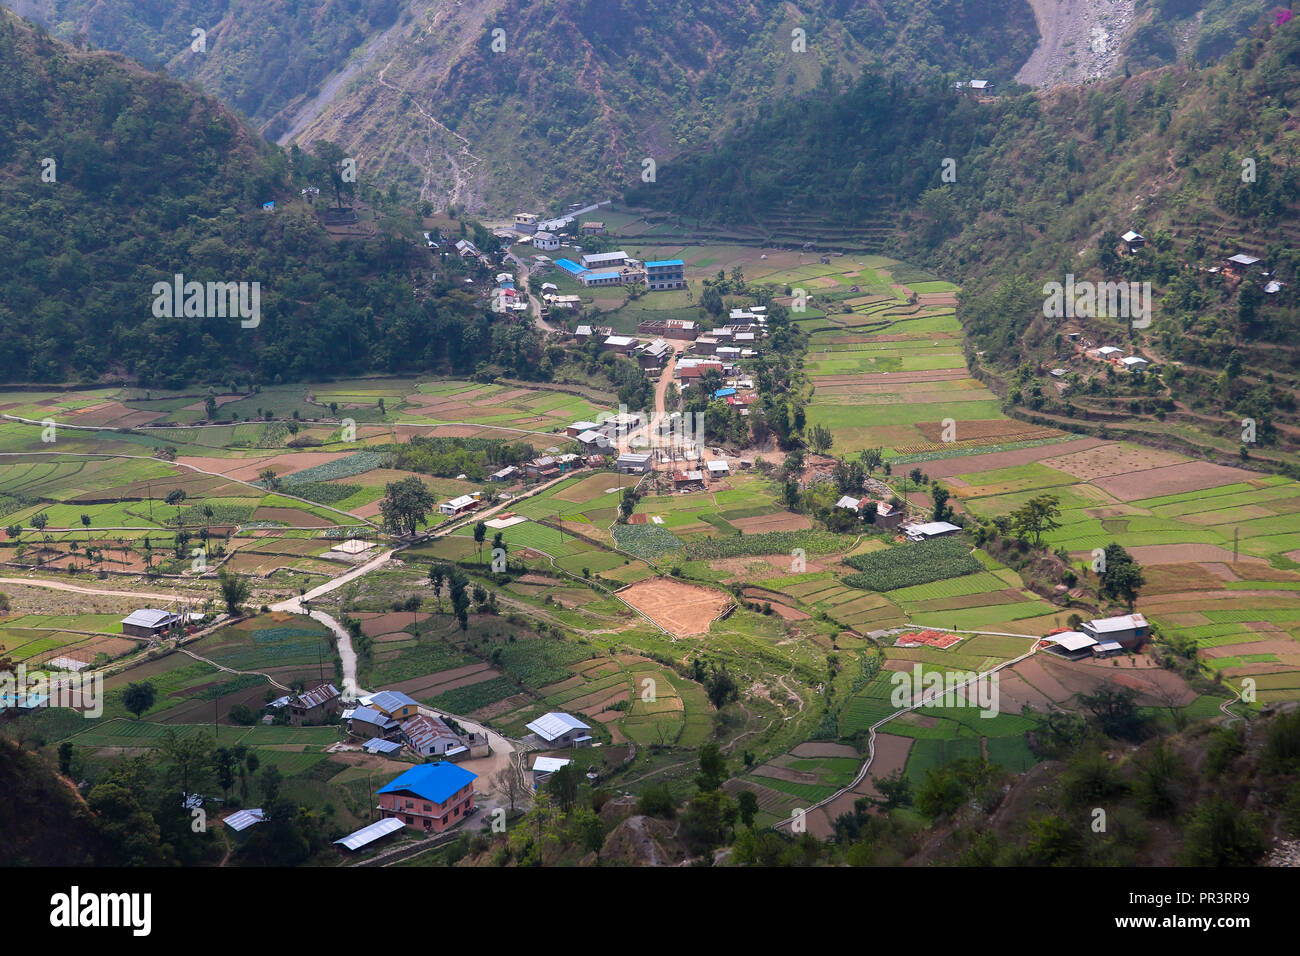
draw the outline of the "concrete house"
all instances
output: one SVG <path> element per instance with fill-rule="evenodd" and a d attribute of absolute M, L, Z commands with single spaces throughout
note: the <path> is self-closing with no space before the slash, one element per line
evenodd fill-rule
<path fill-rule="evenodd" d="M 123 635 L 145 638 L 155 638 L 181 622 L 181 618 L 172 612 L 156 609 L 142 609 L 134 612 L 121 621 Z"/>
<path fill-rule="evenodd" d="M 419 703 L 404 693 L 397 691 L 382 691 L 371 696 L 368 706 L 379 711 L 394 720 L 401 721 L 419 714 Z"/>
<path fill-rule="evenodd" d="M 562 712 L 550 712 L 527 724 L 526 728 L 551 747 L 572 747 L 591 746 L 590 726 L 570 715 Z"/>
<path fill-rule="evenodd" d="M 460 496 L 440 504 L 439 511 L 442 515 L 455 516 L 467 513 L 480 505 L 480 499 L 474 494 Z"/>
<path fill-rule="evenodd" d="M 425 757 L 445 755 L 447 751 L 461 745 L 461 740 L 441 718 L 419 715 L 402 722 L 400 730 L 401 739 L 419 755 Z"/>
<path fill-rule="evenodd" d="M 625 474 L 646 474 L 653 470 L 653 455 L 626 452 L 619 455 L 616 467 L 619 472 Z"/>
<path fill-rule="evenodd" d="M 371 739 L 376 738 L 386 739 L 397 734 L 400 729 L 400 723 L 379 710 L 368 706 L 358 706 L 352 712 L 349 722 L 349 729 L 351 734 Z"/>
<path fill-rule="evenodd" d="M 555 772 L 572 763 L 570 759 L 540 756 L 535 759 L 532 769 L 533 775 L 533 790 L 539 789 Z"/>
<path fill-rule="evenodd" d="M 419 831 L 438 833 L 457 824 L 475 811 L 474 781 L 477 775 L 452 763 L 441 762 L 419 765 L 397 777 L 378 791 L 380 818 L 394 818 Z"/>
<path fill-rule="evenodd" d="M 341 705 L 341 696 L 337 687 L 328 681 L 298 695 L 290 697 L 285 708 L 289 722 L 296 726 L 325 723 L 339 712 Z"/>
<path fill-rule="evenodd" d="M 1148 622 L 1141 613 L 1131 614 L 1092 620 L 1081 625 L 1082 631 L 1102 645 L 1112 642 L 1125 649 L 1140 646 L 1149 636 Z"/>

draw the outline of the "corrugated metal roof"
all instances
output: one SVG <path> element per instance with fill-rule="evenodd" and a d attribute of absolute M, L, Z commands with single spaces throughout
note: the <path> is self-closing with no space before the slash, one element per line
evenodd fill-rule
<path fill-rule="evenodd" d="M 382 712 L 370 707 L 358 707 L 353 712 L 351 719 L 355 721 L 360 721 L 378 726 L 387 729 L 397 725 L 397 722 Z"/>
<path fill-rule="evenodd" d="M 350 850 L 354 851 L 382 837 L 401 830 L 404 825 L 400 819 L 395 817 L 390 817 L 368 825 L 339 840 L 333 841 L 337 845 L 341 845 Z"/>
<path fill-rule="evenodd" d="M 526 728 L 549 741 L 556 739 L 574 730 L 591 730 L 590 726 L 586 724 L 569 714 L 560 712 L 550 712 L 527 724 Z"/>
<path fill-rule="evenodd" d="M 178 618 L 170 611 L 155 609 L 141 609 L 134 612 L 120 622 L 124 625 L 132 625 L 146 627 L 155 627 L 167 625 Z"/>
<path fill-rule="evenodd" d="M 536 760 L 532 768 L 535 772 L 552 773 L 573 762 L 569 759 L 539 756 Z"/>
<path fill-rule="evenodd" d="M 1088 635 L 1075 631 L 1069 631 L 1050 636 L 1045 639 L 1061 646 L 1070 651 L 1077 651 L 1094 645 L 1098 642 Z"/>
<path fill-rule="evenodd" d="M 372 738 L 363 744 L 363 750 L 374 753 L 381 753 L 386 754 L 400 751 L 401 745 L 396 742 L 385 740 L 381 738 Z"/>
<path fill-rule="evenodd" d="M 308 710 L 322 705 L 340 696 L 338 689 L 331 683 L 325 683 L 299 695 L 297 699 L 298 706 Z"/>
<path fill-rule="evenodd" d="M 420 764 L 396 778 L 377 792 L 382 793 L 408 792 L 436 803 L 443 803 L 455 793 L 476 779 L 477 775 L 455 764 L 444 762 Z"/>
<path fill-rule="evenodd" d="M 370 706 L 390 714 L 404 706 L 418 706 L 418 702 L 409 696 L 399 691 L 382 691 L 372 696 Z"/>
<path fill-rule="evenodd" d="M 260 808 L 243 810 L 233 813 L 223 821 L 226 826 L 238 832 L 242 831 L 256 824 L 264 822 L 264 811 Z"/>
<path fill-rule="evenodd" d="M 422 753 L 440 739 L 452 740 L 459 744 L 459 739 L 449 726 L 440 719 L 420 715 L 404 722 L 401 727 L 402 733 L 414 749 Z"/>
<path fill-rule="evenodd" d="M 1096 633 L 1109 633 L 1145 627 L 1147 623 L 1143 615 L 1139 614 L 1132 614 L 1091 620 L 1085 626 L 1090 630 Z"/>

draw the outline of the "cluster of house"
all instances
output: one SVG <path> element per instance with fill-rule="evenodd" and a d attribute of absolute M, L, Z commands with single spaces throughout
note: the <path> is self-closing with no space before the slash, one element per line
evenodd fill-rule
<path fill-rule="evenodd" d="M 674 490 L 689 491 L 707 487 L 709 482 L 723 479 L 730 474 L 730 465 L 724 458 L 699 462 L 703 467 L 696 469 L 676 470 L 671 473 L 671 479 Z"/>
<path fill-rule="evenodd" d="M 576 440 L 584 454 L 591 456 L 601 456 L 612 453 L 628 436 L 645 424 L 643 416 L 632 412 L 620 412 L 600 422 L 578 421 L 566 426 L 565 435 Z"/>
<path fill-rule="evenodd" d="M 528 298 L 522 291 L 515 288 L 513 274 L 506 272 L 496 274 L 496 285 L 491 294 L 493 311 L 503 313 L 520 315 L 526 314 L 529 308 Z"/>
<path fill-rule="evenodd" d="M 1150 364 L 1148 360 L 1138 355 L 1125 355 L 1125 350 L 1113 345 L 1104 345 L 1093 350 L 1090 354 L 1094 355 L 1099 360 L 1130 371 L 1142 370 Z"/>
<path fill-rule="evenodd" d="M 583 253 L 577 261 L 564 257 L 554 261 L 554 265 L 587 288 L 631 284 L 643 284 L 651 291 L 685 288 L 684 261 L 679 259 L 640 261 L 629 256 L 624 250 L 601 253 Z"/>
<path fill-rule="evenodd" d="M 1089 656 L 1104 657 L 1114 653 L 1139 647 L 1149 636 L 1147 621 L 1142 614 L 1135 613 L 1096 619 L 1082 623 L 1079 631 L 1064 629 L 1053 631 L 1044 637 L 1042 644 L 1055 654 L 1071 660 L 1078 660 Z"/>
<path fill-rule="evenodd" d="M 478 733 L 458 732 L 444 719 L 435 715 L 421 714 L 418 702 L 402 692 L 389 690 L 358 698 L 357 705 L 342 713 L 352 735 L 365 738 L 361 748 L 370 753 L 395 756 L 408 747 L 418 758 L 439 757 L 451 761 L 485 756 L 491 751 L 486 737 Z"/>
<path fill-rule="evenodd" d="M 859 497 L 849 496 L 842 496 L 836 504 L 837 508 L 849 510 L 860 516 L 869 508 L 874 509 L 876 513 L 873 524 L 884 529 L 894 529 L 900 526 L 905 516 L 905 508 L 892 506 L 887 496 L 878 498 L 870 496 Z"/>
<path fill-rule="evenodd" d="M 1251 270 L 1262 262 L 1261 258 L 1245 253 L 1239 252 L 1224 259 L 1221 266 L 1211 266 L 1206 270 L 1212 274 L 1225 274 L 1240 280 L 1245 278 Z M 1145 246 L 1147 239 L 1135 230 L 1130 229 L 1120 237 L 1129 253 L 1133 253 Z M 1271 295 L 1278 294 L 1286 285 L 1274 279 L 1271 271 L 1259 270 L 1259 276 L 1266 281 L 1263 287 L 1264 292 Z"/>

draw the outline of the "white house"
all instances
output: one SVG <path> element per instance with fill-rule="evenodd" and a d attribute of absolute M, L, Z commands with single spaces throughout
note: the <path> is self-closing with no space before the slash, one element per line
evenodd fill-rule
<path fill-rule="evenodd" d="M 553 774 L 562 768 L 572 763 L 569 759 L 539 756 L 532 767 L 534 788 L 535 790 Z"/>
<path fill-rule="evenodd" d="M 935 521 L 910 526 L 905 530 L 909 540 L 922 541 L 937 537 L 945 536 L 959 532 L 961 528 L 954 524 L 942 521 Z"/>
<path fill-rule="evenodd" d="M 533 237 L 533 243 L 536 249 L 547 251 L 554 251 L 560 249 L 560 241 L 558 237 L 552 233 L 543 231 L 539 231 Z"/>
<path fill-rule="evenodd" d="M 561 712 L 550 712 L 525 725 L 527 729 L 551 746 L 589 746 L 592 741 L 589 726 L 571 715 Z"/>
<path fill-rule="evenodd" d="M 453 516 L 462 514 L 476 507 L 480 502 L 477 495 L 469 494 L 452 499 L 439 505 L 439 511 L 444 515 Z"/>
<path fill-rule="evenodd" d="M 1131 370 L 1139 370 L 1144 366 L 1149 364 L 1148 360 L 1137 356 L 1130 356 L 1120 360 L 1120 364 Z"/>

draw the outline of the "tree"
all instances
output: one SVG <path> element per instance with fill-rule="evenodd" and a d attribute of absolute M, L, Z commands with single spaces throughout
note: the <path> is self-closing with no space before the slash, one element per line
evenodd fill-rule
<path fill-rule="evenodd" d="M 1059 499 L 1056 495 L 1039 495 L 1027 501 L 1022 507 L 1011 512 L 1011 523 L 1018 536 L 1025 538 L 1032 536 L 1036 546 L 1041 544 L 1042 533 L 1060 528 L 1058 519 L 1060 514 Z"/>
<path fill-rule="evenodd" d="M 437 600 L 439 613 L 441 613 L 441 594 L 443 582 L 447 572 L 446 566 L 439 563 L 435 563 L 430 567 L 428 578 L 433 587 L 434 593 Z"/>
<path fill-rule="evenodd" d="M 752 828 L 759 808 L 757 796 L 752 790 L 741 790 L 737 796 L 737 800 L 740 818 L 746 826 Z"/>
<path fill-rule="evenodd" d="M 967 800 L 967 789 L 948 766 L 940 768 L 927 770 L 925 778 L 916 795 L 916 807 L 924 815 L 932 820 L 948 816 L 960 807 Z"/>
<path fill-rule="evenodd" d="M 867 449 L 860 453 L 860 460 L 868 475 L 871 475 L 875 469 L 880 468 L 884 463 L 882 447 Z"/>
<path fill-rule="evenodd" d="M 187 497 L 186 492 L 182 489 L 174 489 L 168 493 L 165 499 L 166 504 L 177 508 L 177 515 L 176 519 L 178 527 L 181 525 L 181 518 L 182 506 Z"/>
<path fill-rule="evenodd" d="M 569 762 L 553 773 L 547 783 L 548 790 L 553 794 L 563 813 L 568 813 L 573 806 L 576 799 L 581 778 L 575 764 Z"/>
<path fill-rule="evenodd" d="M 385 485 L 385 495 L 380 504 L 381 515 L 386 530 L 399 534 L 414 534 L 418 525 L 424 523 L 428 514 L 434 508 L 434 500 L 428 488 L 420 478 L 413 476 Z"/>
<path fill-rule="evenodd" d="M 282 774 L 274 764 L 268 764 L 260 773 L 260 784 L 265 804 L 272 804 L 277 801 L 283 780 Z"/>
<path fill-rule="evenodd" d="M 173 783 L 177 784 L 183 794 L 191 794 L 202 787 L 212 769 L 211 739 L 202 734 L 196 736 L 180 735 L 174 729 L 168 731 L 158 748 L 162 763 Z"/>
<path fill-rule="evenodd" d="M 1137 692 L 1131 688 L 1102 685 L 1093 695 L 1079 695 L 1079 703 L 1093 715 L 1093 719 L 1099 729 L 1108 736 L 1116 739 L 1139 740 L 1145 735 L 1146 719 L 1138 710 L 1136 704 Z"/>
<path fill-rule="evenodd" d="M 1244 814 L 1232 804 L 1219 797 L 1213 797 L 1198 805 L 1186 827 L 1183 853 L 1185 865 L 1208 867 L 1241 867 L 1255 865 L 1267 850 L 1267 843 L 1259 819 L 1252 815 Z"/>
<path fill-rule="evenodd" d="M 48 518 L 46 514 L 42 512 L 35 515 L 31 518 L 32 526 L 38 530 L 44 530 L 48 523 Z"/>
<path fill-rule="evenodd" d="M 229 793 L 235 782 L 235 773 L 236 761 L 232 752 L 229 748 L 219 747 L 213 751 L 213 768 L 216 775 L 218 784 L 222 787 L 224 798 L 228 798 Z"/>
<path fill-rule="evenodd" d="M 714 668 L 705 684 L 707 696 L 715 709 L 720 710 L 727 704 L 738 699 L 739 689 L 733 678 L 729 674 L 724 664 L 721 669 Z"/>
<path fill-rule="evenodd" d="M 1119 544 L 1114 542 L 1105 549 L 1102 569 L 1100 573 L 1100 591 L 1103 596 L 1112 600 L 1117 598 L 1124 600 L 1131 612 L 1145 580 L 1141 565 Z"/>
<path fill-rule="evenodd" d="M 146 711 L 152 707 L 157 697 L 157 690 L 153 683 L 146 682 L 134 682 L 127 685 L 123 692 L 122 698 L 124 706 L 138 718 Z"/>
<path fill-rule="evenodd" d="M 833 436 L 829 428 L 822 424 L 816 424 L 809 430 L 809 444 L 814 451 L 820 454 L 824 454 L 829 451 L 833 443 Z"/>
<path fill-rule="evenodd" d="M 947 503 L 950 498 L 950 491 L 936 482 L 932 487 L 933 506 L 932 517 L 933 521 L 946 521 L 953 515 L 953 509 Z"/>
<path fill-rule="evenodd" d="M 90 540 L 89 529 L 91 522 L 91 518 L 89 514 L 83 514 L 80 515 L 80 520 L 87 533 L 87 543 Z"/>
<path fill-rule="evenodd" d="M 58 754 L 59 772 L 65 776 L 70 776 L 72 769 L 72 761 L 75 750 L 74 745 L 69 741 L 65 741 L 59 745 Z"/>
<path fill-rule="evenodd" d="M 487 527 L 485 522 L 481 520 L 475 523 L 473 531 L 473 536 L 477 547 L 479 558 L 479 563 L 482 564 L 482 548 L 486 537 Z"/>
<path fill-rule="evenodd" d="M 886 810 L 890 810 L 912 803 L 912 784 L 903 774 L 902 768 L 883 778 L 873 778 L 876 790 L 881 794 L 881 799 L 877 800 L 877 805 Z"/>
<path fill-rule="evenodd" d="M 268 468 L 259 472 L 259 479 L 268 490 L 277 490 L 280 485 L 280 480 L 273 469 Z"/>
<path fill-rule="evenodd" d="M 695 779 L 696 784 L 701 791 L 710 791 L 715 790 L 726 780 L 728 775 L 725 758 L 717 744 L 709 741 L 701 747 L 699 754 L 699 771 Z"/>
<path fill-rule="evenodd" d="M 223 568 L 218 574 L 219 586 L 226 605 L 227 612 L 233 615 L 239 614 L 242 604 L 249 598 L 251 590 L 249 583 L 239 575 L 228 571 Z"/>

